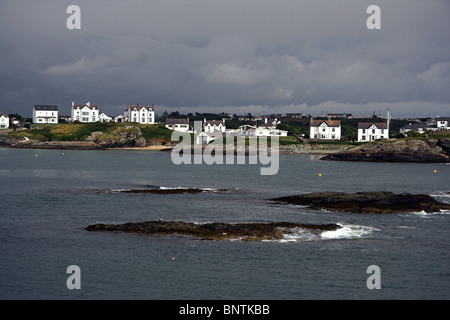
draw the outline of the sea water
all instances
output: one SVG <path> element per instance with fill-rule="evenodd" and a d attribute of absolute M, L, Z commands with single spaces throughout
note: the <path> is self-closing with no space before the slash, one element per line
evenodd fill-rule
<path fill-rule="evenodd" d="M 449 189 L 450 165 L 441 164 L 374 163 L 323 161 L 313 155 L 281 155 L 278 174 L 271 176 L 261 176 L 258 165 L 176 165 L 171 162 L 170 152 L 129 150 L 84 151 L 63 150 L 0 149 L 0 299 L 290 299 L 450 299 L 450 215 L 447 211 L 431 214 L 420 212 L 378 215 L 312 211 L 299 206 L 277 204 L 270 200 L 275 197 L 321 191 L 386 191 L 430 194 L 441 202 L 450 202 Z M 261 222 L 338 223 L 342 228 L 317 234 L 300 229 L 278 241 L 204 241 L 182 236 L 159 236 L 85 231 L 89 224 L 135 222 L 159 219 L 201 223 L 214 222 Z M 155 188 L 203 188 L 206 192 L 195 194 L 133 194 L 116 192 L 121 190 Z M 69 290 L 67 268 L 72 265 L 79 266 L 81 289 Z M 367 268 L 374 264 L 380 268 L 380 289 L 369 289 Z M 219 189 L 229 189 L 225 192 L 213 192 Z"/>

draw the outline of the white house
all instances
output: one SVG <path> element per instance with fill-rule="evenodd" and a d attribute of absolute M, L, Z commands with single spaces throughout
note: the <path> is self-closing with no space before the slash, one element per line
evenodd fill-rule
<path fill-rule="evenodd" d="M 99 115 L 99 121 L 102 122 L 112 122 L 113 120 L 114 119 L 103 112 L 102 111 Z"/>
<path fill-rule="evenodd" d="M 83 123 L 94 122 L 100 121 L 99 120 L 99 110 L 97 105 L 91 105 L 89 101 L 84 105 L 75 105 L 73 101 L 72 103 L 72 107 L 71 114 L 72 121 L 79 121 Z"/>
<path fill-rule="evenodd" d="M 0 112 L 0 129 L 8 129 L 9 127 L 9 116 L 2 112 Z"/>
<path fill-rule="evenodd" d="M 245 124 L 247 125 L 242 125 L 240 126 L 238 131 L 236 132 L 240 135 L 253 137 L 251 136 L 259 137 L 264 136 L 268 137 L 277 136 L 287 136 L 287 131 L 269 127 L 256 127 L 249 125 Z"/>
<path fill-rule="evenodd" d="M 359 122 L 358 125 L 358 140 L 356 141 L 372 141 L 380 139 L 388 138 L 389 137 L 388 132 L 388 128 L 387 123 L 383 122 L 384 123 L 366 122 Z"/>
<path fill-rule="evenodd" d="M 332 119 L 324 120 L 315 120 L 311 117 L 310 126 L 310 139 L 329 140 L 341 140 L 341 125 L 340 120 L 330 120 Z"/>
<path fill-rule="evenodd" d="M 450 130 L 450 117 L 438 117 L 436 120 L 437 125 L 437 129 L 440 130 Z"/>
<path fill-rule="evenodd" d="M 187 119 L 166 119 L 165 123 L 165 127 L 171 130 L 183 132 L 188 132 L 189 130 L 189 118 L 185 118 Z"/>
<path fill-rule="evenodd" d="M 58 107 L 55 105 L 34 105 L 33 108 L 33 123 L 38 124 L 57 124 L 58 122 Z"/>
<path fill-rule="evenodd" d="M 226 129 L 225 122 L 224 118 L 223 120 L 208 120 L 204 119 L 203 125 L 204 129 L 204 132 L 208 133 L 219 132 L 225 133 Z"/>
<path fill-rule="evenodd" d="M 152 106 L 138 106 L 140 105 L 135 106 L 132 104 L 125 110 L 124 114 L 126 121 L 131 122 L 135 122 L 143 124 L 155 124 L 155 108 Z"/>
<path fill-rule="evenodd" d="M 271 136 L 269 137 L 276 136 L 287 136 L 288 131 L 278 129 L 274 128 L 267 128 L 263 127 L 263 128 L 258 127 L 257 129 L 256 127 L 256 136 Z"/>

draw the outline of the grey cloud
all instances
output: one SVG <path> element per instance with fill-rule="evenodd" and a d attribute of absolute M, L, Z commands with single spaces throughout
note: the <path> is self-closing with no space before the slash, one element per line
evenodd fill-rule
<path fill-rule="evenodd" d="M 371 113 L 382 106 L 396 105 L 402 114 L 421 114 L 425 104 L 430 113 L 442 113 L 442 107 L 450 107 L 450 66 L 450 4 L 443 1 L 377 1 L 381 8 L 382 29 L 371 31 L 366 28 L 366 9 L 373 1 L 253 1 L 249 0 L 221 1 L 176 0 L 166 1 L 76 1 L 81 9 L 81 30 L 67 30 L 66 25 L 68 1 L 5 1 L 0 3 L 0 110 L 8 106 L 27 112 L 34 103 L 54 103 L 68 109 L 71 102 L 89 100 L 114 113 L 128 103 L 156 104 L 167 110 L 195 110 L 224 112 L 268 112 L 272 111 L 320 113 L 324 107 L 337 112 Z"/>

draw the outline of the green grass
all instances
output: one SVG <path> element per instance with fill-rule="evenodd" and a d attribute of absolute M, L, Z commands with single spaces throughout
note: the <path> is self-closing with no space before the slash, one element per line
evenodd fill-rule
<path fill-rule="evenodd" d="M 33 129 L 15 132 L 10 132 L 8 136 L 19 138 L 28 137 L 29 139 L 41 141 L 80 141 L 84 140 L 94 132 L 100 131 L 104 134 L 97 138 L 101 140 L 113 139 L 118 137 L 118 133 L 128 130 L 134 130 L 131 128 L 127 129 L 126 126 L 136 127 L 140 129 L 144 138 L 147 140 L 155 140 L 162 142 L 170 139 L 172 131 L 160 125 L 148 125 L 132 123 L 108 123 L 94 122 L 96 123 L 76 124 L 67 124 L 45 125 L 32 126 Z"/>

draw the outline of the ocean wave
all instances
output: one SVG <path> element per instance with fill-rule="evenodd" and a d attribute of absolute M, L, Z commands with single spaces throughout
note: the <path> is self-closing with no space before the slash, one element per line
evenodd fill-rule
<path fill-rule="evenodd" d="M 287 231 L 283 234 L 283 238 L 278 240 L 264 240 L 262 241 L 273 242 L 287 243 L 290 242 L 302 242 L 315 241 L 339 239 L 358 239 L 369 236 L 374 232 L 381 230 L 373 227 L 358 225 L 354 225 L 339 223 L 337 223 L 341 228 L 331 231 L 323 231 L 322 233 L 301 228 L 292 228 Z M 284 231 L 283 229 L 280 230 Z"/>
<path fill-rule="evenodd" d="M 380 231 L 379 229 L 368 226 L 345 224 L 337 223 L 342 227 L 336 230 L 322 232 L 320 236 L 323 239 L 357 239 L 369 236 L 375 231 Z"/>

